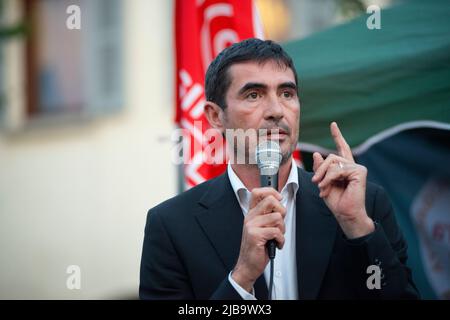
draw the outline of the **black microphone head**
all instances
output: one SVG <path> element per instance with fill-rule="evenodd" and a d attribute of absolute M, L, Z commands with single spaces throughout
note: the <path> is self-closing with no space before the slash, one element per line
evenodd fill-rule
<path fill-rule="evenodd" d="M 261 175 L 272 175 L 277 174 L 282 158 L 281 150 L 279 145 L 277 142 L 270 140 L 267 140 L 260 142 L 256 148 L 255 157 L 256 155 L 256 161 Z"/>

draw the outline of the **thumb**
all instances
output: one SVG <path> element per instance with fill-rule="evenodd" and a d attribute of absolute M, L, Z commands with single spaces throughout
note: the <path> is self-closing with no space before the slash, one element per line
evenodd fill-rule
<path fill-rule="evenodd" d="M 313 168 L 314 172 L 316 171 L 323 162 L 324 160 L 321 155 L 317 152 L 314 152 L 313 155 Z"/>

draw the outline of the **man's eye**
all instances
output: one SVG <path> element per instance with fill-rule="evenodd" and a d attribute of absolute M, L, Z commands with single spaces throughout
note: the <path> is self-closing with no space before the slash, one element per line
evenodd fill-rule
<path fill-rule="evenodd" d="M 252 92 L 248 94 L 247 97 L 248 99 L 252 100 L 256 100 L 258 97 L 259 96 L 257 92 Z"/>
<path fill-rule="evenodd" d="M 293 97 L 293 94 L 292 93 L 288 91 L 284 91 L 282 94 L 284 98 L 289 98 Z"/>

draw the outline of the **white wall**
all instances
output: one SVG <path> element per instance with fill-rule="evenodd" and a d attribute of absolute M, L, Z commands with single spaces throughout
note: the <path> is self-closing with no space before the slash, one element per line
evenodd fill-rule
<path fill-rule="evenodd" d="M 173 84 L 172 1 L 126 0 L 124 4 L 125 35 L 125 80 L 126 88 L 125 105 L 120 113 L 90 122 L 33 129 L 12 135 L 0 132 L 0 299 L 84 299 L 137 298 L 140 258 L 146 212 L 151 207 L 176 193 L 176 170 L 170 159 L 173 107 L 172 88 Z M 81 290 L 66 289 L 66 267 L 73 264 L 81 266 Z"/>

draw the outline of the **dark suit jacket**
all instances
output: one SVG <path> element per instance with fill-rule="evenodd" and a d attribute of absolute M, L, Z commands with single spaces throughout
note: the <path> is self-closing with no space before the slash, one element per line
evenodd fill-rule
<path fill-rule="evenodd" d="M 241 299 L 227 279 L 237 260 L 239 254 L 243 222 L 243 215 L 226 173 L 160 204 L 149 211 L 146 225 L 141 264 L 139 293 L 141 299 Z M 376 230 L 368 236 L 351 241 L 346 239 L 334 216 L 319 196 L 318 188 L 311 182 L 312 174 L 299 168 L 299 189 L 296 196 L 296 252 L 299 299 L 417 298 L 418 294 L 411 278 L 411 272 L 405 265 L 407 258 L 407 245 L 396 222 L 390 202 L 381 187 L 368 183 L 366 195 L 366 209 L 369 215 L 376 223 Z M 366 281 L 371 274 L 366 273 L 367 267 L 372 264 L 379 265 L 382 271 L 381 289 L 367 290 Z M 258 299 L 267 299 L 268 289 L 262 274 L 255 284 L 255 294 Z"/>

